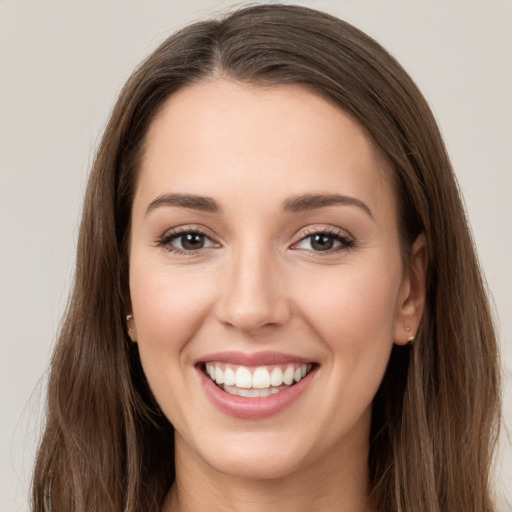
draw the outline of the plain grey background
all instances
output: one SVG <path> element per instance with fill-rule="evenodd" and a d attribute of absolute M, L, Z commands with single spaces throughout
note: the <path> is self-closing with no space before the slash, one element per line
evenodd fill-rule
<path fill-rule="evenodd" d="M 234 6 L 233 2 L 206 0 L 134 0 L 114 1 L 0 0 L 0 512 L 28 511 L 27 497 L 34 452 L 41 426 L 45 374 L 72 278 L 77 230 L 86 177 L 103 127 L 121 87 L 137 63 L 178 27 Z M 505 427 L 512 428 L 512 168 L 510 152 L 512 139 L 512 0 L 321 0 L 299 1 L 294 2 L 327 11 L 356 25 L 383 44 L 408 70 L 431 104 L 447 143 L 465 198 L 481 261 L 493 294 L 500 323 L 505 385 L 504 398 Z M 504 427 L 497 466 L 497 484 L 503 510 L 512 510 L 512 475 L 512 450 L 509 433 Z"/>

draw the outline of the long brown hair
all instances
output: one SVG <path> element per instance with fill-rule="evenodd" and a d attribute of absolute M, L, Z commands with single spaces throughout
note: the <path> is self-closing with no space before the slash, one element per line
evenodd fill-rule
<path fill-rule="evenodd" d="M 391 165 L 398 207 L 402 249 L 405 256 L 419 233 L 425 232 L 429 253 L 426 309 L 414 344 L 393 349 L 384 380 L 374 400 L 369 459 L 370 490 L 373 501 L 380 511 L 421 512 L 494 511 L 490 487 L 490 466 L 499 417 L 499 389 L 497 345 L 486 294 L 460 195 L 440 133 L 425 99 L 400 65 L 376 42 L 352 26 L 326 14 L 297 6 L 261 5 L 239 10 L 222 19 L 193 24 L 169 38 L 136 70 L 123 89 L 105 131 L 88 183 L 80 233 L 73 291 L 51 365 L 46 429 L 38 454 L 33 483 L 33 511 L 114 512 L 158 511 L 174 477 L 173 429 L 153 399 L 142 370 L 136 344 L 129 342 L 125 322 L 128 292 L 128 243 L 131 204 L 148 127 L 164 101 L 178 89 L 219 75 L 258 85 L 299 84 L 335 102 L 359 121 L 369 131 Z"/>

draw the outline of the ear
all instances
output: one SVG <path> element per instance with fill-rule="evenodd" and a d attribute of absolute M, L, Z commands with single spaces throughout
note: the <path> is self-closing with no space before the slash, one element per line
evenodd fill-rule
<path fill-rule="evenodd" d="M 422 232 L 417 238 L 412 247 L 411 253 L 408 264 L 404 270 L 404 276 L 400 289 L 397 307 L 394 330 L 394 342 L 398 345 L 404 345 L 412 341 L 416 335 L 424 309 L 426 297 L 426 279 L 428 260 L 428 250 L 425 236 Z"/>
<path fill-rule="evenodd" d="M 135 321 L 133 314 L 131 312 L 126 315 L 126 325 L 128 334 L 132 342 L 137 342 L 137 335 Z"/>

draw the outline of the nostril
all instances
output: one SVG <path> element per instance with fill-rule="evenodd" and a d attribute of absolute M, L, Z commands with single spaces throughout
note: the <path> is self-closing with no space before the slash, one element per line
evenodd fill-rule
<path fill-rule="evenodd" d="M 262 261 L 266 259 L 260 255 L 258 260 L 254 262 L 254 256 L 245 255 L 245 259 L 240 264 L 243 268 L 234 271 L 229 281 L 224 283 L 222 294 L 216 305 L 216 315 L 219 321 L 225 325 L 246 333 L 254 333 L 264 328 L 266 329 L 284 324 L 290 318 L 290 309 L 286 298 L 282 293 L 283 288 L 278 288 L 278 280 L 272 278 L 271 271 L 266 271 Z"/>

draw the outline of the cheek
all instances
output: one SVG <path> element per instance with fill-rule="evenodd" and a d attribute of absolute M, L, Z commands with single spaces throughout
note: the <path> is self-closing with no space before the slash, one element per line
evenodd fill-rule
<path fill-rule="evenodd" d="M 371 405 L 383 378 L 386 369 L 393 343 L 392 337 L 395 312 L 396 290 L 396 282 L 390 277 L 379 278 L 375 273 L 365 279 L 363 273 L 351 272 L 335 283 L 332 278 L 328 282 L 330 293 L 314 294 L 304 304 L 309 326 L 327 349 L 327 355 L 322 363 L 325 371 L 324 394 L 318 417 L 323 419 L 322 426 L 326 439 L 336 440 L 340 438 L 340 432 L 365 432 L 369 428 Z"/>
<path fill-rule="evenodd" d="M 156 266 L 154 261 L 140 260 L 133 256 L 130 277 L 130 289 L 132 305 L 141 357 L 152 355 L 157 358 L 167 353 L 181 353 L 194 333 L 199 329 L 209 312 L 212 299 L 211 287 L 202 275 L 191 275 L 190 269 L 175 269 L 171 272 L 165 265 Z"/>
<path fill-rule="evenodd" d="M 315 326 L 315 330 L 325 333 L 325 337 L 330 340 L 333 347 L 355 344 L 359 346 L 361 338 L 371 340 L 375 338 L 391 340 L 396 310 L 400 273 L 392 268 L 370 271 L 363 271 L 349 267 L 336 270 L 328 274 L 313 276 L 304 281 L 296 297 L 301 297 L 301 309 L 304 316 Z"/>
<path fill-rule="evenodd" d="M 315 286 L 304 286 L 301 310 L 311 329 L 327 348 L 329 355 L 324 363 L 330 370 L 334 400 L 342 399 L 353 407 L 354 412 L 370 404 L 379 386 L 386 368 L 393 342 L 393 329 L 395 320 L 400 268 L 391 266 L 387 270 L 376 266 L 371 272 L 353 269 L 346 267 L 323 281 L 322 277 L 315 281 Z"/>
<path fill-rule="evenodd" d="M 180 272 L 149 258 L 138 258 L 135 254 L 132 258 L 130 273 L 130 293 L 137 334 L 137 342 L 142 366 L 150 387 L 156 399 L 166 416 L 175 426 L 186 430 L 187 426 L 183 422 L 187 416 L 186 407 L 190 407 L 195 398 L 189 396 L 189 400 L 185 405 L 180 397 L 185 396 L 190 386 L 190 374 L 183 371 L 190 362 L 190 354 L 194 346 L 194 336 L 203 324 L 210 310 L 212 288 L 204 280 L 204 276 L 191 276 L 190 269 L 184 269 Z"/>

